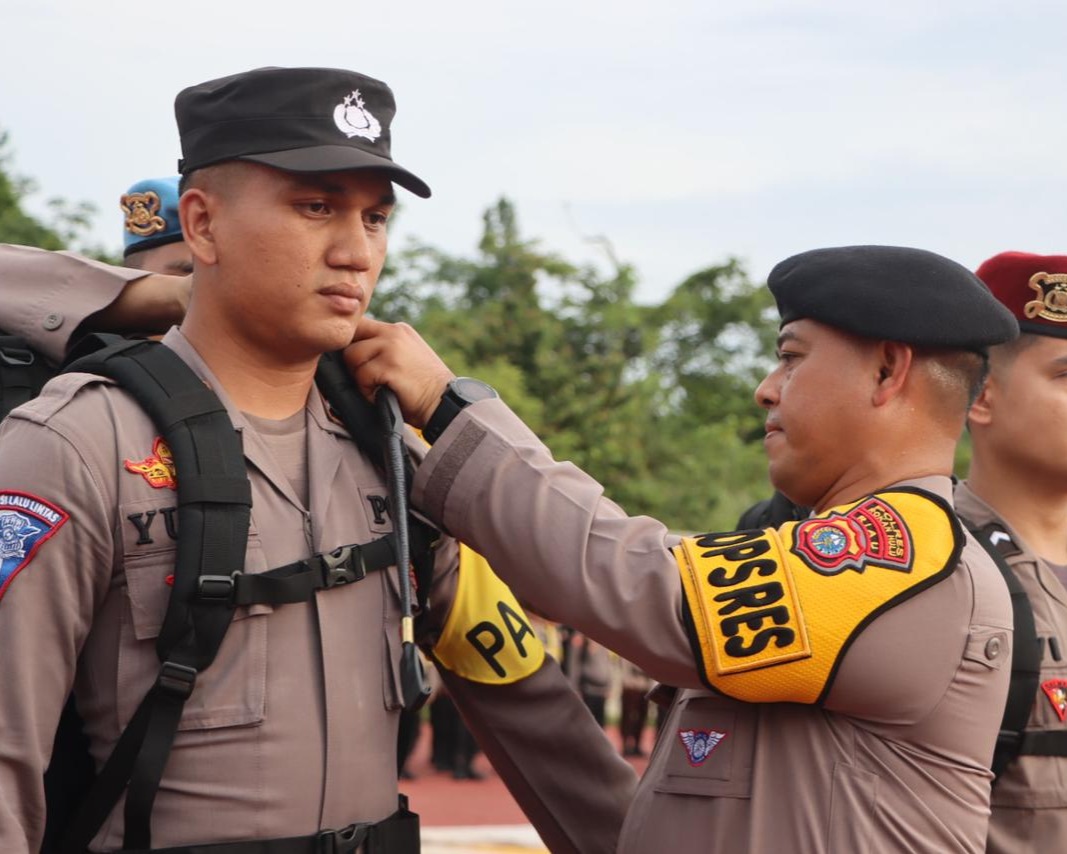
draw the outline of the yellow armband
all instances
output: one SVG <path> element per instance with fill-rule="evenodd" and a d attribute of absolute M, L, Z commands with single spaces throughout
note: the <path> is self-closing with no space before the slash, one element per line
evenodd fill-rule
<path fill-rule="evenodd" d="M 961 526 L 947 504 L 929 493 L 904 488 L 882 492 L 804 521 L 788 523 L 776 530 L 733 532 L 686 539 L 675 550 L 704 678 L 715 689 L 731 697 L 752 702 L 819 702 L 826 696 L 840 660 L 856 636 L 880 614 L 946 577 L 955 569 L 963 541 Z"/>
<path fill-rule="evenodd" d="M 509 684 L 530 676 L 540 668 L 544 660 L 545 652 L 527 617 L 511 591 L 495 574 L 482 556 L 461 544 L 456 595 L 442 633 L 433 651 L 438 661 L 450 671 L 471 681 L 488 684 Z"/>

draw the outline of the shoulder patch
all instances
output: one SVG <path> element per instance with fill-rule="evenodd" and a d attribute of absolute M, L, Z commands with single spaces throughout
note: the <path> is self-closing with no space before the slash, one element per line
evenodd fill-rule
<path fill-rule="evenodd" d="M 963 544 L 962 527 L 946 503 L 931 493 L 905 488 L 882 492 L 800 522 L 788 522 L 776 530 L 731 532 L 684 539 L 674 550 L 681 572 L 684 593 L 691 621 L 690 633 L 704 679 L 713 689 L 737 699 L 755 702 L 821 702 L 830 687 L 839 662 L 857 635 L 880 614 L 953 573 Z"/>
<path fill-rule="evenodd" d="M 1067 679 L 1053 679 L 1047 680 L 1041 684 L 1042 690 L 1048 699 L 1061 722 L 1067 720 Z"/>
<path fill-rule="evenodd" d="M 27 566 L 41 547 L 68 519 L 69 515 L 58 507 L 40 498 L 26 493 L 10 491 L 0 491 L 0 600 L 3 597 L 15 576 Z"/>

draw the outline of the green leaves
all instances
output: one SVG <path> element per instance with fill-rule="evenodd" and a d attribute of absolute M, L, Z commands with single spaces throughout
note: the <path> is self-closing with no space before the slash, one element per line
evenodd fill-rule
<path fill-rule="evenodd" d="M 416 243 L 394 256 L 374 299 L 373 312 L 379 319 L 404 320 L 415 325 L 458 373 L 474 375 L 494 385 L 509 404 L 545 440 L 558 458 L 571 460 L 602 481 L 609 496 L 632 513 L 652 514 L 677 530 L 731 529 L 742 509 L 769 493 L 762 447 L 762 416 L 751 395 L 768 366 L 778 325 L 769 291 L 752 283 L 735 259 L 692 274 L 659 306 L 634 303 L 635 271 L 612 258 L 616 270 L 608 277 L 589 266 L 574 265 L 522 238 L 514 205 L 502 198 L 484 214 L 484 229 L 476 258 L 457 258 Z"/>

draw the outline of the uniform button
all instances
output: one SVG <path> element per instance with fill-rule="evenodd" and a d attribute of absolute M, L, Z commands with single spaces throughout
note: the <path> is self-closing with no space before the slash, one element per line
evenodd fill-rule
<path fill-rule="evenodd" d="M 992 637 L 987 643 L 985 647 L 985 655 L 987 659 L 992 660 L 996 659 L 1000 654 L 1002 646 L 1002 640 L 998 637 Z"/>
<path fill-rule="evenodd" d="M 64 318 L 61 314 L 53 313 L 46 316 L 43 321 L 43 327 L 45 330 L 52 331 L 57 329 L 62 325 Z"/>

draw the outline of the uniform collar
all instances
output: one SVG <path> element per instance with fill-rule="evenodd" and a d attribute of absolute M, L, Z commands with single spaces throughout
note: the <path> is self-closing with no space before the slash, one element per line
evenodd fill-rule
<path fill-rule="evenodd" d="M 995 523 L 1003 528 L 1010 536 L 1014 544 L 1020 551 L 1020 556 L 1009 559 L 1012 565 L 1028 563 L 1033 564 L 1039 582 L 1044 590 L 1057 601 L 1067 605 L 1067 591 L 1046 562 L 1038 556 L 1009 524 L 998 515 L 997 511 L 982 498 L 975 493 L 966 480 L 957 485 L 955 489 L 958 512 L 979 528 L 991 523 Z"/>
<path fill-rule="evenodd" d="M 172 327 L 161 342 L 173 350 L 217 395 L 234 427 L 242 437 L 243 452 L 246 460 L 260 471 L 286 499 L 298 507 L 302 506 L 287 479 L 244 415 L 229 397 L 221 383 L 195 348 L 178 327 Z M 325 403 L 317 388 L 312 387 L 305 405 L 308 416 L 308 453 L 309 477 L 318 482 L 331 482 L 338 468 L 341 454 L 335 442 L 320 443 L 319 437 L 329 433 L 348 439 L 348 433 L 340 424 L 333 421 L 327 411 Z M 310 507 L 312 513 L 318 508 Z"/>

